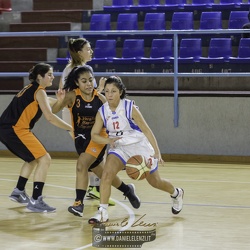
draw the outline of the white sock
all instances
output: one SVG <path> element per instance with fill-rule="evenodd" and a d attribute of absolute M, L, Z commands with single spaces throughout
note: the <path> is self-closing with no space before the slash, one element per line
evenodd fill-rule
<path fill-rule="evenodd" d="M 101 206 L 102 208 L 107 209 L 108 208 L 108 204 L 100 204 L 100 208 Z"/>
<path fill-rule="evenodd" d="M 173 194 L 171 194 L 171 197 L 175 198 L 176 196 L 177 198 L 178 193 L 179 193 L 176 187 L 175 190 Z"/>

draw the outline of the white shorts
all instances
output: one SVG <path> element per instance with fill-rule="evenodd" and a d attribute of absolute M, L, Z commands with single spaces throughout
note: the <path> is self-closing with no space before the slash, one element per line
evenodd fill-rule
<path fill-rule="evenodd" d="M 136 143 L 131 144 L 127 145 L 119 145 L 119 144 L 114 148 L 110 148 L 108 152 L 108 154 L 113 154 L 117 156 L 123 163 L 125 166 L 127 161 L 130 157 L 131 157 L 135 155 L 143 155 L 148 160 L 149 158 L 151 162 L 152 160 L 152 164 L 150 173 L 151 173 L 157 170 L 158 166 L 158 159 L 156 159 L 152 157 L 154 154 L 154 150 L 152 146 L 149 142 L 147 138 L 145 137 L 144 139 Z"/>

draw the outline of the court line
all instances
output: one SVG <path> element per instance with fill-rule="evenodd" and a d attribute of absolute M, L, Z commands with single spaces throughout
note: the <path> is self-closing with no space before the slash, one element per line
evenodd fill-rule
<path fill-rule="evenodd" d="M 135 215 L 133 210 L 125 204 L 117 200 L 112 198 L 112 200 L 113 200 L 122 207 L 126 210 L 127 210 L 129 218 L 128 220 L 128 224 L 120 229 L 116 231 L 124 231 L 131 227 L 132 225 L 135 221 Z M 46 186 L 48 186 L 56 188 L 60 188 L 70 190 L 76 190 L 73 188 L 62 186 L 57 185 L 49 184 L 46 183 Z M 82 246 L 78 248 L 72 249 L 75 250 L 79 250 L 87 248 L 93 245 L 92 244 L 91 242 L 90 244 Z M 4 179 L 0 178 L 0 180 L 7 181 L 16 182 L 16 180 Z M 45 196 L 48 198 L 49 198 L 49 196 Z M 31 181 L 30 183 L 32 183 Z"/>
<path fill-rule="evenodd" d="M 171 181 L 186 182 L 198 182 L 215 183 L 219 183 L 217 182 L 226 183 L 243 184 L 250 184 L 250 181 L 243 181 L 225 180 L 212 180 L 192 179 L 172 179 L 171 177 Z M 48 173 L 47 177 L 52 177 L 56 176 L 58 177 L 75 178 L 75 176 L 61 175 L 49 175 Z M 17 176 L 17 174 L 12 174 L 0 173 L 1 176 Z M 0 177 L 0 180 L 10 180 L 8 179 L 1 179 Z M 48 184 L 46 183 L 46 185 L 50 185 Z M 17 180 L 12 180 L 15 181 Z"/>

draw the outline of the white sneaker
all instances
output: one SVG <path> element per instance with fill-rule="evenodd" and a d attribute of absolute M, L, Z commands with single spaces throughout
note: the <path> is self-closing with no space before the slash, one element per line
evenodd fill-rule
<path fill-rule="evenodd" d="M 173 204 L 172 207 L 172 212 L 173 214 L 177 214 L 181 211 L 183 206 L 183 202 L 184 190 L 181 188 L 176 188 L 178 192 L 178 195 L 175 197 L 173 197 L 171 196 Z"/>
<path fill-rule="evenodd" d="M 108 221 L 108 213 L 107 209 L 103 208 L 104 207 L 99 207 L 97 212 L 94 216 L 89 219 L 88 223 L 91 224 L 104 223 Z"/>

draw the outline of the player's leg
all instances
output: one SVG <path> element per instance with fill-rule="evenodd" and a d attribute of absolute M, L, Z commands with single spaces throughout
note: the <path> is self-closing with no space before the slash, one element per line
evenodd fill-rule
<path fill-rule="evenodd" d="M 97 165 L 96 167 L 93 163 L 91 167 L 92 168 L 90 168 L 94 175 L 94 177 L 97 177 L 99 181 L 100 180 L 102 176 L 104 165 L 104 161 L 102 157 L 100 160 L 103 160 Z M 96 192 L 97 193 L 92 192 L 93 188 L 89 193 L 89 196 L 90 194 L 92 198 L 100 200 L 100 190 L 98 185 L 98 187 L 94 186 L 96 187 L 94 188 L 98 188 L 98 193 Z M 115 202 L 110 198 L 108 202 L 109 206 L 114 206 L 115 204 Z M 100 162 L 99 161 L 99 158 L 98 158 L 96 162 Z M 97 182 L 100 183 L 100 181 Z"/>
<path fill-rule="evenodd" d="M 94 224 L 100 222 L 104 222 L 108 220 L 108 210 L 107 212 L 108 205 L 108 201 L 110 197 L 111 193 L 111 185 L 112 185 L 122 192 L 123 192 L 124 196 L 127 197 L 134 208 L 139 208 L 140 206 L 140 201 L 136 194 L 135 193 L 135 188 L 133 184 L 129 184 L 127 185 L 121 181 L 119 177 L 118 178 L 117 173 L 123 169 L 124 169 L 124 164 L 121 160 L 120 158 L 113 154 L 109 154 L 107 158 L 102 175 L 101 180 L 100 193 L 101 191 L 100 206 L 97 212 L 94 216 L 89 219 L 89 224 Z"/>
<path fill-rule="evenodd" d="M 100 178 L 94 173 L 90 170 L 88 172 L 89 182 L 89 186 L 86 197 L 88 197 L 94 199 L 100 199 L 100 195 L 99 191 L 100 187 Z"/>
<path fill-rule="evenodd" d="M 26 192 L 25 187 L 28 180 L 33 170 L 36 166 L 37 164 L 36 160 L 33 161 L 29 163 L 25 161 L 21 169 L 20 173 L 16 186 L 9 197 L 11 201 L 17 202 L 24 205 L 28 205 L 29 201 L 29 197 Z"/>
<path fill-rule="evenodd" d="M 33 182 L 33 192 L 28 205 L 27 204 L 27 209 L 28 209 L 33 212 L 43 212 L 41 213 L 48 212 L 55 212 L 56 208 L 50 206 L 43 201 L 43 197 L 42 195 L 48 170 L 51 162 L 51 158 L 49 154 L 46 151 L 46 154 L 36 159 L 37 165 L 34 173 Z"/>
<path fill-rule="evenodd" d="M 92 171 L 90 169 L 88 173 L 89 177 L 89 188 L 86 196 L 95 199 L 100 199 L 100 178 Z M 102 155 L 102 165 L 105 161 L 107 156 L 107 150 L 105 150 L 105 153 L 103 157 Z M 114 201 L 113 200 L 109 200 L 109 205 L 115 205 Z"/>
<path fill-rule="evenodd" d="M 95 157 L 87 153 L 81 153 L 77 161 L 76 168 L 76 186 L 75 190 L 76 194 L 75 200 L 73 205 L 68 207 L 68 211 L 73 214 L 81 217 L 83 216 L 83 212 L 84 206 L 83 201 L 85 197 L 87 191 L 88 185 L 88 172 L 89 166 L 90 166 L 96 161 Z"/>
<path fill-rule="evenodd" d="M 158 169 L 156 167 L 155 171 L 154 171 L 147 175 L 146 179 L 151 186 L 155 188 L 169 193 L 172 199 L 172 212 L 173 214 L 177 214 L 181 211 L 183 206 L 183 202 L 184 190 L 181 188 L 175 188 L 172 184 L 172 183 L 165 179 L 163 179 L 160 177 Z"/>

